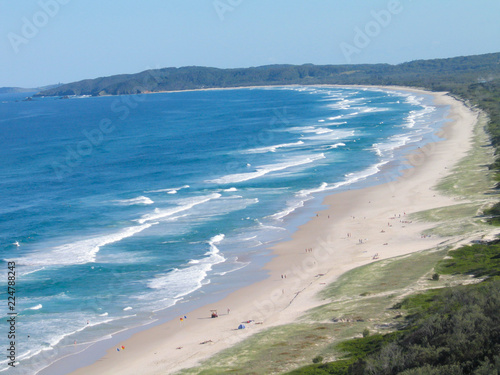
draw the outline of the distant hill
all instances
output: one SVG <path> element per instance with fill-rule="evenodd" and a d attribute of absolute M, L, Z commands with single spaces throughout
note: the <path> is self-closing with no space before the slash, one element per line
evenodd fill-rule
<path fill-rule="evenodd" d="M 10 87 L 0 87 L 0 94 L 16 93 L 31 92 L 38 92 L 56 88 L 62 85 L 61 83 L 57 84 L 40 87 L 34 88 L 30 88 Z"/>
<path fill-rule="evenodd" d="M 401 85 L 420 86 L 438 90 L 448 87 L 455 82 L 485 82 L 500 77 L 500 53 L 487 54 L 443 59 L 419 60 L 396 65 L 382 64 L 339 65 L 271 65 L 258 67 L 231 69 L 222 69 L 196 66 L 176 68 L 167 68 L 144 71 L 136 74 L 124 74 L 79 81 L 40 91 L 36 96 L 90 95 L 94 96 L 132 94 L 210 88 L 223 88 L 245 86 L 303 84 L 342 84 Z"/>

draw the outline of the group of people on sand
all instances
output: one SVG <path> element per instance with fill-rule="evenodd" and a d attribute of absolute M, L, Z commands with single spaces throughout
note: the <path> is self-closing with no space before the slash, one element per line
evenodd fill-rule
<path fill-rule="evenodd" d="M 306 248 L 305 251 L 306 253 L 313 252 L 313 249 L 311 248 Z"/>

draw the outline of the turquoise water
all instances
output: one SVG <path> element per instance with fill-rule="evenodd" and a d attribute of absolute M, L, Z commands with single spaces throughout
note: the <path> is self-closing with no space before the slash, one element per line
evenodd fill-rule
<path fill-rule="evenodd" d="M 21 101 L 22 95 L 0 95 L 1 178 L 0 223 L 3 292 L 7 284 L 7 261 L 16 262 L 16 357 L 20 364 L 4 373 L 30 374 L 68 352 L 75 341 L 80 345 L 95 342 L 125 328 L 145 324 L 205 290 L 211 293 L 237 286 L 236 280 L 248 279 L 270 244 L 285 238 L 319 206 L 323 195 L 372 183 L 384 182 L 395 175 L 380 170 L 397 167 L 403 153 L 430 140 L 436 129 L 442 126 L 448 108 L 433 106 L 431 96 L 375 89 L 308 87 L 279 87 L 94 98 L 38 98 L 32 101 Z M 7 331 L 0 336 L 1 348 L 8 347 Z M 7 307 L 7 293 L 2 292 L 3 304 Z M 5 359 L 0 369 L 8 369 Z"/>

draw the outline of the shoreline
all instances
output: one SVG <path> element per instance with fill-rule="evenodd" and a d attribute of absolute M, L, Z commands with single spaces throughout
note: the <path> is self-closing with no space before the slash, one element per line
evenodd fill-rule
<path fill-rule="evenodd" d="M 478 116 L 460 102 L 445 94 L 404 87 L 392 86 L 340 85 L 336 87 L 379 88 L 385 90 L 409 91 L 434 96 L 434 105 L 450 105 L 449 117 L 453 122 L 445 124 L 438 133 L 447 140 L 427 144 L 420 149 L 405 155 L 403 159 L 414 168 L 405 169 L 403 176 L 392 182 L 394 172 L 381 175 L 388 182 L 366 188 L 329 194 L 322 203 L 328 206 L 294 232 L 290 239 L 272 247 L 272 258 L 263 268 L 269 273 L 267 278 L 231 293 L 220 301 L 206 305 L 191 312 L 183 322 L 172 320 L 153 327 L 147 326 L 120 344 L 127 349 L 118 353 L 114 347 L 110 348 L 102 358 L 92 365 L 78 369 L 71 374 L 97 373 L 102 374 L 127 373 L 161 374 L 174 372 L 183 368 L 190 367 L 253 334 L 273 326 L 290 323 L 309 309 L 322 303 L 314 297 L 324 286 L 334 281 L 346 271 L 379 259 L 391 258 L 432 247 L 442 242 L 443 238 L 421 238 L 420 232 L 434 225 L 426 223 L 409 223 L 412 219 L 406 219 L 411 213 L 431 208 L 455 204 L 453 198 L 442 196 L 431 190 L 439 180 L 450 172 L 452 166 L 462 158 L 470 148 L 470 138 Z M 219 319 L 209 319 L 209 309 L 219 309 Z M 243 321 L 251 321 L 244 330 L 235 330 Z M 72 358 L 78 362 L 80 354 Z M 313 85 L 334 87 L 337 85 Z"/>
<path fill-rule="evenodd" d="M 156 91 L 150 91 L 132 94 L 111 94 L 95 96 L 87 95 L 71 95 L 68 97 L 88 97 L 92 98 L 109 97 L 131 96 L 136 95 L 151 95 L 155 94 L 178 93 L 186 92 L 209 91 L 233 90 L 244 89 L 257 89 L 268 88 L 291 87 L 322 87 L 329 88 L 327 87 L 352 88 L 379 88 L 385 90 L 390 90 L 407 91 L 425 94 L 429 95 L 432 92 L 424 88 L 403 86 L 386 86 L 380 85 L 374 86 L 368 85 L 348 84 L 344 85 L 340 84 L 314 84 L 310 85 L 304 84 L 284 84 L 280 85 L 267 85 L 245 86 L 223 87 L 204 88 L 180 90 Z M 41 96 L 40 98 L 52 97 L 53 98 L 58 96 Z"/>

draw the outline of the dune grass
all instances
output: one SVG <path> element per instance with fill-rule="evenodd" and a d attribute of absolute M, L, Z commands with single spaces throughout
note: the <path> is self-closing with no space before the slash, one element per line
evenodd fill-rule
<path fill-rule="evenodd" d="M 436 223 L 435 226 L 423 232 L 423 234 L 445 237 L 460 235 L 469 235 L 487 230 L 491 227 L 484 218 L 483 212 L 498 200 L 498 192 L 494 190 L 495 182 L 495 172 L 487 168 L 495 159 L 494 152 L 484 128 L 487 121 L 485 114 L 480 114 L 478 122 L 475 127 L 472 139 L 472 147 L 468 154 L 458 162 L 449 175 L 444 178 L 434 188 L 442 194 L 454 197 L 458 204 L 423 211 L 409 215 L 412 220 Z"/>
<path fill-rule="evenodd" d="M 233 347 L 224 351 L 212 358 L 207 360 L 199 367 L 180 371 L 181 374 L 201 374 L 205 375 L 226 374 L 272 374 L 295 368 L 295 363 L 309 363 L 308 358 L 315 355 L 319 348 L 327 344 L 331 339 L 334 333 L 330 326 L 325 324 L 313 324 L 303 323 L 301 324 L 293 324 L 274 327 L 254 335 Z"/>
<path fill-rule="evenodd" d="M 488 120 L 485 114 L 480 113 L 478 120 L 473 132 L 472 143 L 472 147 L 465 157 L 460 160 L 452 170 L 452 173 L 445 177 L 437 184 L 436 189 L 442 193 L 456 198 L 469 200 L 474 199 L 483 200 L 486 198 L 485 193 L 493 193 L 492 189 L 494 185 L 494 171 L 490 171 L 488 167 L 495 159 L 494 150 L 485 129 Z"/>

